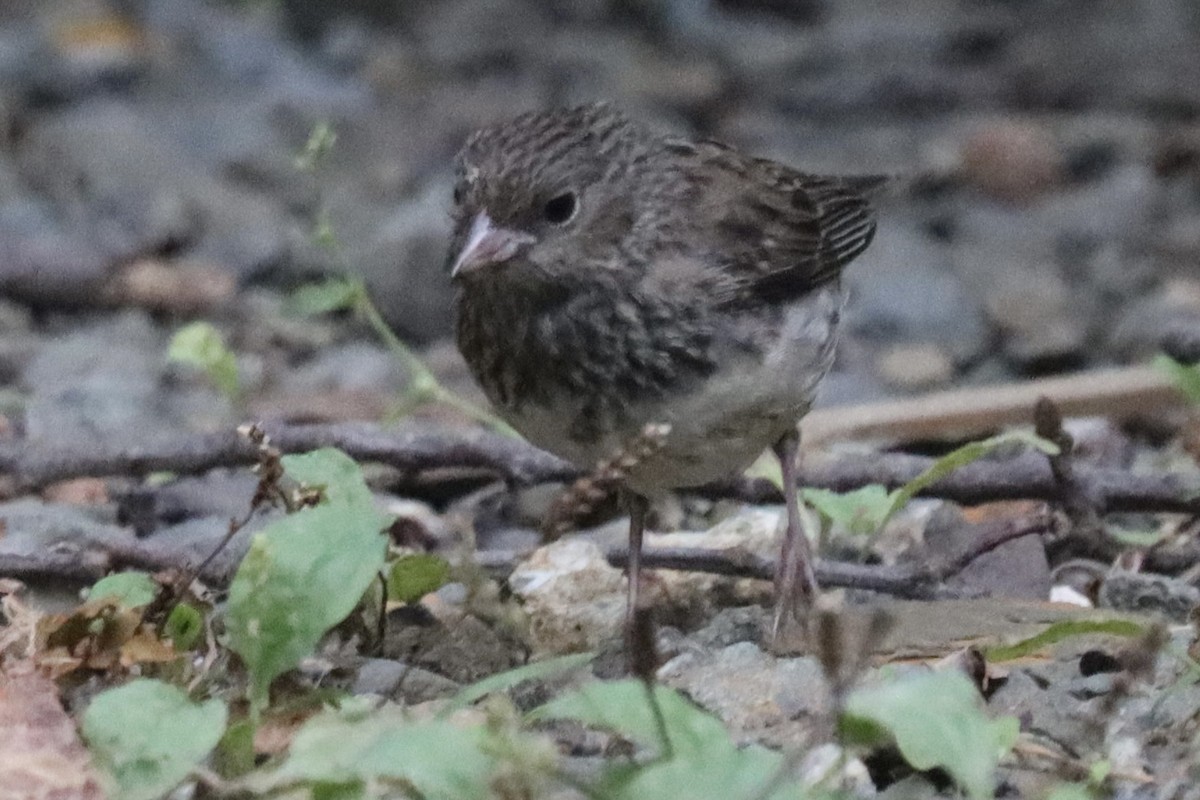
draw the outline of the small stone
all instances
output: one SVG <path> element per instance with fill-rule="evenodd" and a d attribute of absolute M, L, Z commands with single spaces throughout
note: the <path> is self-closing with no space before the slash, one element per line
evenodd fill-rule
<path fill-rule="evenodd" d="M 879 377 L 892 387 L 906 391 L 922 391 L 947 384 L 954 377 L 954 364 L 949 355 L 935 343 L 897 343 L 878 354 L 876 365 Z"/>
<path fill-rule="evenodd" d="M 529 619 L 530 642 L 535 654 L 558 654 L 598 649 L 605 642 L 619 636 L 624 616 L 626 599 L 625 580 L 620 570 L 609 565 L 602 552 L 595 544 L 579 539 L 565 539 L 538 549 L 516 567 L 509 579 L 509 586 L 524 602 Z"/>
<path fill-rule="evenodd" d="M 1086 349 L 1087 339 L 1086 320 L 1082 317 L 1075 293 L 1056 273 L 1042 270 L 1033 270 L 1012 276 L 993 289 L 987 296 L 985 303 L 988 314 L 1003 333 L 1005 353 L 1022 368 L 1029 368 L 1076 358 Z"/>
<path fill-rule="evenodd" d="M 80 478 L 56 483 L 49 485 L 43 490 L 42 495 L 48 502 L 72 505 L 98 505 L 108 502 L 107 484 L 102 480 L 95 478 Z"/>
<path fill-rule="evenodd" d="M 1001 121 L 992 124 L 970 136 L 965 143 L 961 155 L 963 170 L 969 182 L 991 196 L 1010 202 L 1028 202 L 1056 188 L 1062 182 L 1064 175 L 1063 157 L 1053 136 L 1044 128 L 1033 123 L 1014 121 Z"/>
<path fill-rule="evenodd" d="M 372 694 L 387 697 L 400 693 L 407 704 L 415 704 L 447 696 L 457 691 L 461 687 L 458 683 L 428 670 L 395 660 L 378 658 L 371 658 L 364 661 L 358 669 L 350 691 L 354 694 Z"/>
<path fill-rule="evenodd" d="M 232 273 L 218 265 L 201 261 L 170 263 L 154 258 L 137 259 L 119 270 L 111 288 L 117 302 L 133 305 L 157 312 L 167 312 L 188 316 L 208 312 L 229 301 L 237 291 L 237 281 Z"/>

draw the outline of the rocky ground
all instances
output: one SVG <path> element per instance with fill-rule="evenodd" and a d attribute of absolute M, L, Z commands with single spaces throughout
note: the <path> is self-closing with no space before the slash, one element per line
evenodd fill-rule
<path fill-rule="evenodd" d="M 1189 360 L 1200 354 L 1200 8 L 1188 0 L 1029 0 L 1025 2 L 818 0 L 570 0 L 432 0 L 336 3 L 173 0 L 0 0 L 0 404 L 7 443 L 84 454 L 92 447 L 164 442 L 253 420 L 287 423 L 384 419 L 412 377 L 363 322 L 351 316 L 297 317 L 286 305 L 297 286 L 346 273 L 363 277 L 381 314 L 454 392 L 479 400 L 448 340 L 450 287 L 444 276 L 452 157 L 470 129 L 521 109 L 604 98 L 664 128 L 718 138 L 817 172 L 898 174 L 903 180 L 881 203 L 877 242 L 846 274 L 852 293 L 843 343 L 819 404 L 830 407 L 1142 361 L 1165 347 Z M 1195 797 L 1196 664 L 1186 657 L 1195 570 L 1176 562 L 1156 609 L 1185 607 L 1168 630 L 1161 660 L 1125 683 L 1122 670 L 1081 667 L 1081 653 L 1120 654 L 1123 644 L 1105 640 L 1010 670 L 988 700 L 1061 757 L 1055 767 L 1005 773 L 1007 791 L 1036 798 L 1046 773 L 1106 759 L 1119 797 Z M 359 663 L 347 683 L 357 691 L 427 700 L 540 653 L 613 648 L 623 600 L 620 575 L 598 550 L 620 540 L 623 522 L 612 506 L 583 521 L 588 531 L 519 566 L 504 586 L 522 598 L 531 626 L 516 644 L 495 620 L 465 614 L 462 581 L 430 597 L 433 617 L 460 621 L 450 640 L 422 644 L 415 673 L 399 664 L 421 631 L 401 623 L 385 657 Z M 762 646 L 767 582 L 679 575 L 663 579 L 662 679 L 721 715 L 737 738 L 786 747 L 808 742 L 824 678 L 815 658 L 779 655 Z M 0 555 L 85 551 L 138 537 L 196 558 L 208 552 L 233 518 L 245 514 L 256 479 L 234 468 L 162 482 L 129 476 L 9 487 Z M 561 483 L 511 492 L 474 474 L 438 481 L 380 469 L 374 483 L 416 542 L 450 551 L 466 538 L 499 555 L 527 551 Z M 1194 469 L 1174 418 L 1134 429 L 1098 421 L 1068 423 L 1093 467 Z M 778 507 L 690 496 L 656 508 L 657 529 L 694 530 L 771 557 Z M 915 503 L 868 546 L 834 539 L 828 554 L 893 565 L 993 513 L 932 500 Z M 957 579 L 1016 597 L 1045 599 L 1071 554 L 1022 539 Z M 236 357 L 238 388 L 230 393 L 166 356 L 173 332 L 195 319 L 213 322 Z M 1191 538 L 1187 518 L 1140 515 L 1109 524 Z M 321 163 L 303 169 L 296 159 L 321 123 L 336 131 L 336 142 Z M 36 597 L 50 609 L 72 600 L 77 584 L 47 580 Z M 469 425 L 451 409 L 429 408 L 416 424 Z M 263 518 L 251 521 L 226 557 L 227 573 Z M 953 643 L 1011 635 L 980 623 Z M 904 639 L 878 645 L 886 662 L 911 655 Z M 927 659 L 957 651 L 945 643 L 917 650 Z M 565 598 L 545 575 L 570 575 Z M 334 248 L 313 233 L 333 231 Z"/>

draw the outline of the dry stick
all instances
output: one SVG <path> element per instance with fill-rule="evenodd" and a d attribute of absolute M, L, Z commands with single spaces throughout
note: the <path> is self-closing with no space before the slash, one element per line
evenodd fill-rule
<path fill-rule="evenodd" d="M 1025 423 L 1039 396 L 1050 397 L 1067 415 L 1096 414 L 1122 419 L 1180 404 L 1181 400 L 1166 378 L 1151 368 L 1138 367 L 1082 373 L 1067 377 L 933 393 L 918 398 L 816 410 L 801 421 L 805 446 L 832 439 L 876 439 L 908 441 L 991 432 L 1008 424 Z M 578 478 L 580 472 L 561 460 L 514 439 L 472 429 L 448 429 L 417 422 L 389 429 L 365 422 L 322 425 L 262 425 L 264 430 L 285 454 L 327 446 L 337 446 L 359 460 L 377 461 L 404 470 L 474 467 L 496 472 L 512 482 L 525 484 Z M 173 437 L 164 441 L 136 446 L 73 443 L 70 447 L 48 449 L 31 442 L 0 443 L 0 472 L 10 475 L 17 490 L 34 490 L 59 480 L 84 476 L 143 475 L 157 471 L 191 473 L 255 463 L 256 449 L 231 430 L 212 434 Z"/>
<path fill-rule="evenodd" d="M 875 439 L 898 442 L 977 437 L 1010 425 L 1028 423 L 1031 410 L 1042 396 L 1053 401 L 1065 416 L 1102 416 L 1121 421 L 1180 406 L 1186 403 L 1168 377 L 1153 367 L 1131 367 L 1087 372 L 1061 377 L 938 392 L 918 397 L 815 410 L 801 421 L 802 440 L 807 447 L 831 441 Z"/>
<path fill-rule="evenodd" d="M 1030 535 L 1052 533 L 1054 520 L 1045 514 L 1032 517 L 995 521 L 975 526 L 978 535 L 957 553 L 929 563 L 895 567 L 819 561 L 815 565 L 816 578 L 822 587 L 840 587 L 875 591 L 907 599 L 924 599 L 961 596 L 962 592 L 941 587 L 945 580 L 960 572 L 977 558 L 1012 540 Z M 773 580 L 775 561 L 738 547 L 721 549 L 677 547 L 653 547 L 642 550 L 642 565 L 647 568 L 676 570 Z M 506 576 L 526 554 L 487 551 L 476 554 L 478 564 L 498 577 Z M 623 545 L 606 550 L 605 558 L 613 567 L 625 567 L 629 552 Z"/>
<path fill-rule="evenodd" d="M 1101 545 L 1104 538 L 1103 524 L 1096 499 L 1088 495 L 1087 487 L 1081 484 L 1076 475 L 1074 459 L 1074 438 L 1064 430 L 1061 412 L 1053 401 L 1043 396 L 1036 402 L 1034 410 L 1035 433 L 1059 446 L 1059 453 L 1046 457 L 1061 494 L 1061 505 L 1072 523 L 1074 536 L 1095 546 Z"/>
<path fill-rule="evenodd" d="M 414 423 L 400 427 L 384 427 L 370 422 L 308 425 L 265 424 L 260 426 L 282 453 L 297 453 L 324 447 L 337 447 L 359 460 L 379 462 L 401 470 L 422 471 L 443 468 L 476 468 L 495 472 L 515 483 L 526 484 L 575 478 L 578 473 L 571 465 L 524 442 L 475 429 L 449 428 Z M 202 473 L 215 468 L 250 465 L 257 461 L 258 449 L 232 429 L 218 433 L 175 436 L 168 440 L 137 445 L 85 443 L 50 449 L 29 441 L 0 444 L 0 471 L 11 478 L 16 490 L 31 491 L 61 480 L 83 476 L 144 475 L 155 472 Z"/>
<path fill-rule="evenodd" d="M 945 589 L 939 585 L 980 556 L 1015 538 L 1052 532 L 1052 520 L 1045 515 L 979 524 L 977 536 L 955 555 L 923 565 L 887 567 L 834 562 L 817 562 L 815 572 L 821 586 L 870 590 L 909 599 L 960 596 L 960 592 Z M 186 568 L 195 555 L 183 545 L 162 545 L 153 539 L 90 542 L 73 552 L 49 551 L 23 556 L 0 553 L 0 575 L 26 580 L 51 579 L 91 582 L 118 568 L 136 568 L 151 571 Z M 776 563 L 740 548 L 714 549 L 677 547 L 644 549 L 643 566 L 655 569 L 670 569 L 772 580 Z M 506 576 L 527 553 L 484 551 L 474 555 L 477 564 L 498 577 Z M 624 568 L 629 555 L 626 546 L 610 549 L 605 556 L 611 565 Z M 199 577 L 216 583 L 228 576 L 210 566 Z"/>
<path fill-rule="evenodd" d="M 329 425 L 263 425 L 263 429 L 282 453 L 302 452 L 324 446 L 339 447 L 357 460 L 378 462 L 411 472 L 453 468 L 472 468 L 492 472 L 515 484 L 524 485 L 577 478 L 580 472 L 569 464 L 526 443 L 483 431 L 427 425 L 386 428 L 366 422 Z M 48 451 L 30 442 L 0 444 L 0 469 L 16 486 L 29 491 L 66 478 L 166 471 L 192 473 L 256 463 L 258 450 L 232 430 L 226 433 L 183 436 L 156 446 L 121 446 L 85 445 Z M 1132 473 L 1124 470 L 1077 467 L 1074 475 L 1085 493 L 1095 501 L 1098 512 L 1174 512 L 1200 515 L 1200 478 L 1172 473 Z M 968 504 L 1004 499 L 1058 500 L 1061 489 L 1044 457 L 1036 453 L 1001 461 L 981 461 L 962 467 L 921 494 Z M 903 454 L 880 454 L 831 457 L 826 454 L 809 453 L 800 472 L 799 485 L 845 491 L 876 483 L 892 488 L 905 484 L 933 464 L 933 459 Z M 741 479 L 703 487 L 702 494 L 754 502 L 779 502 L 782 495 L 769 481 Z"/>

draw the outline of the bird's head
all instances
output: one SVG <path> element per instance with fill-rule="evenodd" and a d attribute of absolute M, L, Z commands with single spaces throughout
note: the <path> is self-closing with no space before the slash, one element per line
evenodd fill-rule
<path fill-rule="evenodd" d="M 602 103 L 569 109 L 531 112 L 473 133 L 457 157 L 454 196 L 454 235 L 448 264 L 451 278 L 461 283 L 505 277 L 512 280 L 551 279 L 596 265 L 602 254 L 610 254 L 633 227 L 639 167 L 648 155 L 650 136 L 644 129 Z"/>

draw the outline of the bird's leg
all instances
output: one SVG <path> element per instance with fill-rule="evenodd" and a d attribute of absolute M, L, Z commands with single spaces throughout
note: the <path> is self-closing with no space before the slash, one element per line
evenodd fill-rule
<path fill-rule="evenodd" d="M 637 659 L 633 651 L 639 642 L 636 633 L 638 628 L 639 600 L 642 543 L 649 502 L 644 496 L 626 491 L 625 495 L 630 517 L 627 569 L 628 581 L 627 605 L 624 630 L 628 657 L 631 664 Z"/>
<path fill-rule="evenodd" d="M 786 511 L 786 527 L 775 578 L 776 600 L 774 631 L 778 633 L 785 614 L 789 612 L 796 614 L 801 608 L 811 604 L 817 593 L 817 585 L 813 565 L 813 559 L 808 540 L 801 526 L 797 493 L 797 462 L 799 451 L 800 435 L 796 428 L 782 437 L 773 447 L 780 464 Z"/>

